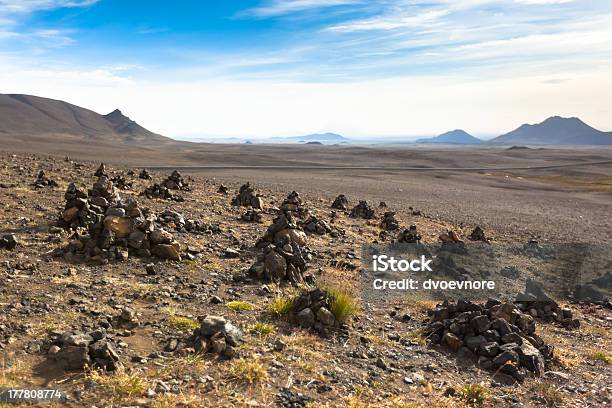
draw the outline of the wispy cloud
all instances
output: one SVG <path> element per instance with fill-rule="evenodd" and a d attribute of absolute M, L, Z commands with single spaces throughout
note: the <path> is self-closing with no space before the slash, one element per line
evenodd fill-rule
<path fill-rule="evenodd" d="M 28 13 L 39 10 L 61 8 L 67 7 L 71 8 L 74 7 L 86 7 L 94 4 L 100 0 L 0 0 L 0 11 L 16 13 Z"/>
<path fill-rule="evenodd" d="M 268 0 L 267 2 L 260 6 L 245 10 L 241 15 L 248 16 L 261 17 L 259 18 L 278 16 L 310 10 L 331 8 L 332 7 L 362 3 L 364 0 Z"/>

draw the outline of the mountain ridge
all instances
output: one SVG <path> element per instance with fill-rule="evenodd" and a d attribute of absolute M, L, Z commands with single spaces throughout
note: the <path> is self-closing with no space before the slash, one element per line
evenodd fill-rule
<path fill-rule="evenodd" d="M 171 139 L 148 130 L 126 116 L 117 109 L 106 115 L 102 115 L 91 110 L 60 100 L 24 94 L 0 94 L 0 135 L 4 134 L 20 138 L 34 137 L 39 139 L 45 136 L 51 136 L 56 140 L 66 140 L 106 143 L 137 143 L 144 142 L 155 144 L 173 142 Z"/>
<path fill-rule="evenodd" d="M 604 132 L 594 128 L 587 124 L 577 117 L 570 117 L 552 116 L 539 123 L 533 124 L 524 124 L 512 131 L 489 140 L 488 143 L 493 144 L 538 144 L 581 145 L 612 145 L 612 132 Z"/>
<path fill-rule="evenodd" d="M 473 136 L 465 131 L 461 129 L 454 129 L 456 130 L 449 131 L 434 137 L 428 138 L 421 138 L 416 140 L 415 143 L 426 143 L 424 144 L 433 143 L 460 144 L 480 144 L 484 141 Z"/>

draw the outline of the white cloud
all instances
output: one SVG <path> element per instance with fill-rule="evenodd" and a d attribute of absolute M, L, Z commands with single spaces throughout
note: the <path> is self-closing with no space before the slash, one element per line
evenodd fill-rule
<path fill-rule="evenodd" d="M 249 9 L 240 14 L 261 17 L 268 17 L 277 16 L 308 10 L 332 7 L 353 4 L 360 3 L 364 0 L 269 0 L 265 5 Z"/>
<path fill-rule="evenodd" d="M 84 7 L 92 5 L 100 0 L 0 0 L 0 11 L 15 13 L 28 13 L 39 10 L 60 8 L 69 7 L 69 8 L 76 7 Z"/>
<path fill-rule="evenodd" d="M 536 5 L 555 4 L 559 4 L 570 3 L 574 1 L 575 0 L 514 0 L 515 3 L 531 5 Z"/>
<path fill-rule="evenodd" d="M 330 31 L 346 32 L 372 30 L 389 30 L 401 28 L 412 28 L 425 26 L 429 27 L 441 18 L 449 14 L 450 10 L 432 10 L 413 15 L 400 17 L 388 16 L 361 20 L 335 25 L 327 29 Z"/>

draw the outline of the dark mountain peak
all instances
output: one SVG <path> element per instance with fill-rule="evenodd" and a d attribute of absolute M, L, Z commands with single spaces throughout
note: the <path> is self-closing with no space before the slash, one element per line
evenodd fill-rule
<path fill-rule="evenodd" d="M 478 144 L 483 141 L 471 135 L 465 131 L 461 129 L 456 129 L 431 138 L 424 138 L 416 140 L 416 143 L 436 143 L 459 144 Z"/>
<path fill-rule="evenodd" d="M 121 110 L 120 109 L 116 109 L 114 110 L 108 114 L 104 115 L 105 118 L 110 121 L 114 123 L 120 122 L 131 121 L 130 118 L 123 114 Z"/>
<path fill-rule="evenodd" d="M 516 144 L 569 144 L 602 145 L 612 144 L 612 139 L 610 134 L 598 130 L 590 126 L 577 117 L 570 117 L 552 116 L 539 123 L 533 124 L 523 124 L 515 130 L 491 140 L 492 143 Z"/>

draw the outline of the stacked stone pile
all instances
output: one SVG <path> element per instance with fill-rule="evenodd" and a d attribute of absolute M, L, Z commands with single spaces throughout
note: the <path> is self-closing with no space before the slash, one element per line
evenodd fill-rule
<path fill-rule="evenodd" d="M 292 191 L 285 199 L 281 205 L 280 209 L 284 212 L 290 212 L 296 215 L 300 218 L 304 218 L 308 214 L 308 210 L 305 208 L 304 203 L 300 196 L 298 192 Z"/>
<path fill-rule="evenodd" d="M 306 220 L 299 222 L 300 227 L 307 233 L 321 235 L 330 234 L 333 232 L 332 229 L 327 222 L 311 214 Z"/>
<path fill-rule="evenodd" d="M 476 226 L 475 228 L 469 236 L 468 238 L 473 241 L 481 241 L 486 243 L 490 243 L 490 241 L 486 236 L 483 229 L 479 226 Z"/>
<path fill-rule="evenodd" d="M 40 170 L 37 175 L 37 177 L 34 183 L 34 187 L 37 188 L 54 187 L 58 187 L 58 183 L 53 180 L 48 178 L 43 170 Z"/>
<path fill-rule="evenodd" d="M 262 222 L 262 211 L 257 209 L 251 208 L 244 211 L 246 212 L 242 214 L 240 219 L 243 221 L 249 222 L 253 222 L 258 223 Z"/>
<path fill-rule="evenodd" d="M 94 174 L 95 177 L 108 176 L 106 169 L 106 167 L 104 163 L 101 163 Z"/>
<path fill-rule="evenodd" d="M 400 226 L 398 221 L 395 217 L 396 213 L 391 211 L 388 211 L 384 213 L 381 223 L 381 228 L 386 231 L 396 231 L 400 229 Z"/>
<path fill-rule="evenodd" d="M 398 242 L 403 243 L 417 244 L 420 243 L 421 237 L 422 236 L 418 233 L 416 225 L 412 225 L 407 229 L 403 229 L 405 230 L 401 231 L 398 237 Z"/>
<path fill-rule="evenodd" d="M 255 263 L 251 267 L 249 272 L 258 278 L 274 281 L 288 281 L 294 284 L 304 282 L 304 274 L 312 257 L 310 251 L 306 245 L 306 235 L 295 223 L 290 212 L 279 215 L 268 228 L 264 236 L 257 241 L 256 246 L 259 250 Z"/>
<path fill-rule="evenodd" d="M 166 189 L 172 190 L 191 191 L 188 183 L 184 179 L 178 170 L 174 170 L 168 177 L 167 179 L 162 182 L 162 186 L 168 188 Z"/>
<path fill-rule="evenodd" d="M 255 193 L 255 189 L 248 182 L 240 187 L 238 195 L 232 199 L 232 206 L 241 206 L 252 207 L 256 209 L 263 210 L 263 200 L 259 195 Z"/>
<path fill-rule="evenodd" d="M 115 343 L 104 331 L 95 331 L 89 334 L 81 332 L 70 332 L 51 335 L 51 346 L 48 351 L 49 358 L 54 361 L 63 369 L 68 371 L 77 370 L 81 370 L 87 367 L 92 367 L 108 371 L 119 371 L 123 370 L 123 365 L 120 360 Z"/>
<path fill-rule="evenodd" d="M 181 214 L 175 211 L 170 210 L 166 210 L 158 215 L 157 222 L 165 226 L 173 227 L 176 231 L 184 233 L 203 234 L 207 234 L 220 233 L 221 231 L 219 226 L 215 224 L 210 224 L 191 219 L 187 219 Z"/>
<path fill-rule="evenodd" d="M 440 344 L 455 352 L 460 356 L 477 360 L 479 366 L 485 369 L 498 370 L 520 381 L 525 377 L 525 368 L 540 377 L 545 371 L 545 364 L 552 359 L 553 347 L 547 344 L 535 333 L 536 323 L 532 316 L 523 313 L 511 302 L 502 303 L 496 300 L 491 299 L 483 305 L 464 300 L 460 300 L 455 303 L 445 302 L 429 312 L 430 318 L 426 330 L 429 340 L 434 344 Z"/>
<path fill-rule="evenodd" d="M 156 223 L 156 216 L 140 209 L 137 202 L 133 199 L 121 200 L 112 183 L 106 176 L 101 176 L 94 185 L 93 189 L 89 191 L 89 197 L 76 187 L 74 183 L 70 184 L 65 194 L 66 204 L 60 220 L 60 226 L 76 230 L 85 229 L 87 234 L 76 234 L 69 245 L 64 251 L 64 256 L 83 255 L 89 260 L 96 261 L 119 259 L 125 259 L 131 254 L 142 256 L 154 255 L 166 259 L 180 260 L 180 244 L 174 240 L 172 234 L 158 227 Z"/>
<path fill-rule="evenodd" d="M 217 193 L 226 195 L 229 194 L 229 190 L 228 187 L 227 187 L 222 184 L 218 187 Z"/>
<path fill-rule="evenodd" d="M 0 249 L 13 250 L 15 249 L 18 243 L 18 241 L 15 235 L 13 234 L 5 234 L 7 235 L 3 235 L 0 239 Z"/>
<path fill-rule="evenodd" d="M 315 287 L 311 289 L 305 290 L 293 300 L 291 315 L 291 320 L 301 327 L 307 329 L 313 329 L 323 335 L 328 335 L 332 329 L 338 330 L 343 326 L 342 322 L 338 321 L 330 310 L 332 309 L 329 296 L 324 290 Z"/>
<path fill-rule="evenodd" d="M 150 180 L 152 179 L 152 176 L 150 174 L 147 169 L 143 169 L 139 174 L 139 178 L 141 179 Z"/>
<path fill-rule="evenodd" d="M 127 180 L 124 176 L 117 174 L 111 178 L 111 181 L 115 187 L 121 190 L 130 190 L 132 187 L 132 182 Z"/>
<path fill-rule="evenodd" d="M 200 327 L 196 329 L 186 343 L 192 347 L 194 352 L 201 353 L 213 353 L 225 358 L 233 358 L 237 353 L 236 348 L 242 340 L 243 335 L 241 331 L 229 321 L 220 316 L 211 316 L 213 315 L 202 318 Z M 180 344 L 172 351 L 179 351 L 181 347 Z"/>
<path fill-rule="evenodd" d="M 340 210 L 344 211 L 348 211 L 349 207 L 348 199 L 347 198 L 344 194 L 341 194 L 336 197 L 331 206 L 331 208 Z"/>
<path fill-rule="evenodd" d="M 356 218 L 371 219 L 375 217 L 375 210 L 368 205 L 367 201 L 364 200 L 360 200 L 358 205 L 354 207 L 351 211 L 349 215 L 352 218 Z"/>
<path fill-rule="evenodd" d="M 518 295 L 515 300 L 515 304 L 524 312 L 545 322 L 555 322 L 566 328 L 576 328 L 580 327 L 580 320 L 574 319 L 571 309 L 567 308 L 561 308 L 558 303 L 549 296 L 544 290 L 543 284 L 528 277 L 526 283 L 525 292 Z"/>
<path fill-rule="evenodd" d="M 145 196 L 149 199 L 155 199 L 153 198 L 168 200 L 177 202 L 181 202 L 185 201 L 183 196 L 172 192 L 171 190 L 164 186 L 156 183 L 151 186 L 147 187 L 140 195 Z"/>

